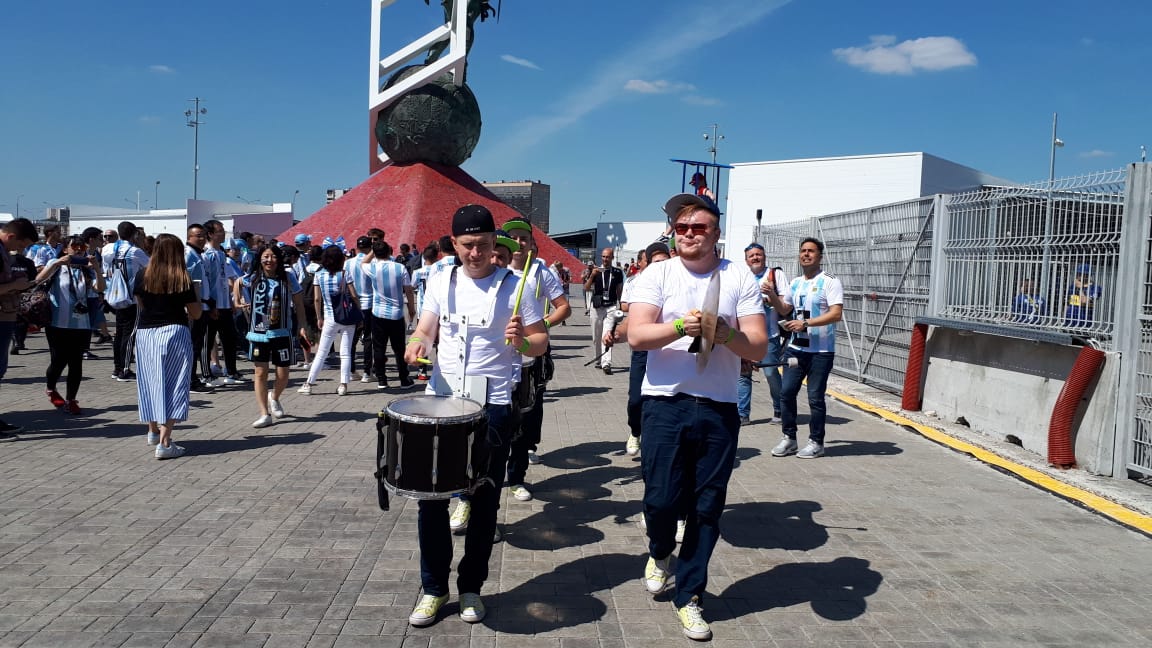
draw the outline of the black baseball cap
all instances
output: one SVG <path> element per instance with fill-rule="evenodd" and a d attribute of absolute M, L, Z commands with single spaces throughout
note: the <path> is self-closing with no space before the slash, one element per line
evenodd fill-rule
<path fill-rule="evenodd" d="M 490 211 L 482 205 L 469 204 L 460 208 L 454 213 L 452 224 L 452 236 L 459 236 L 469 234 L 491 233 L 496 231 L 494 219 Z"/>
<path fill-rule="evenodd" d="M 708 211 L 719 218 L 720 212 L 715 202 L 705 196 L 687 193 L 683 193 L 674 196 L 667 201 L 664 207 L 664 211 L 670 221 L 675 218 L 677 213 L 685 206 L 692 205 L 702 208 Z"/>

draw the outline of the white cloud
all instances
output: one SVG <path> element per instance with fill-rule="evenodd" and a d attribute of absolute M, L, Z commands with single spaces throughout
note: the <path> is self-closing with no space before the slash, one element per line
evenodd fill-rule
<path fill-rule="evenodd" d="M 1114 152 L 1106 151 L 1099 149 L 1093 149 L 1093 150 L 1079 153 L 1079 157 L 1091 159 L 1094 158 L 1102 158 L 1114 156 Z"/>
<path fill-rule="evenodd" d="M 648 81 L 637 79 L 631 79 L 624 84 L 624 89 L 630 91 L 645 94 L 660 94 L 675 93 L 694 90 L 694 86 L 688 83 L 674 82 L 663 80 Z"/>
<path fill-rule="evenodd" d="M 542 70 L 539 66 L 532 61 L 514 56 L 509 54 L 503 54 L 500 58 L 505 61 L 515 65 L 535 70 Z"/>
<path fill-rule="evenodd" d="M 618 97 L 630 81 L 669 69 L 700 48 L 710 45 L 730 34 L 755 24 L 791 0 L 745 0 L 731 3 L 695 3 L 688 12 L 681 11 L 680 5 L 669 5 L 664 16 L 656 16 L 645 24 L 650 26 L 648 32 L 630 40 L 631 46 L 625 49 L 606 52 L 602 63 L 594 66 L 589 75 L 576 81 L 567 94 L 555 101 L 553 111 L 527 119 L 516 130 L 514 137 L 501 148 L 502 158 L 530 148 L 546 138 L 574 124 Z"/>
<path fill-rule="evenodd" d="M 158 74 L 171 74 L 175 73 L 175 69 L 167 65 L 155 64 L 148 67 L 148 71 Z"/>
<path fill-rule="evenodd" d="M 869 45 L 862 47 L 839 48 L 832 51 L 837 58 L 851 65 L 876 74 L 891 74 L 910 75 L 920 71 L 937 71 L 977 65 L 977 58 L 960 40 L 947 36 L 926 37 L 896 42 L 896 37 L 887 35 L 872 36 Z"/>
<path fill-rule="evenodd" d="M 688 95 L 683 97 L 682 101 L 687 104 L 701 106 L 717 106 L 722 104 L 721 100 L 714 98 L 695 95 Z"/>

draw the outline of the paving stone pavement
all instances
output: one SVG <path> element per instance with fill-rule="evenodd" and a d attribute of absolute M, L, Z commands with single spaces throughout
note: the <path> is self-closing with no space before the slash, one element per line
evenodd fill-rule
<path fill-rule="evenodd" d="M 81 417 L 68 417 L 52 409 L 42 391 L 47 355 L 42 334 L 29 337 L 30 351 L 15 357 L 0 393 L 0 415 L 27 428 L 19 441 L 0 445 L 0 646 L 194 646 L 496 648 L 631 648 L 685 644 L 669 600 L 647 594 L 639 580 L 645 563 L 645 536 L 637 521 L 642 493 L 638 459 L 624 455 L 626 371 L 607 376 L 582 364 L 590 358 L 588 321 L 577 313 L 569 326 L 553 329 L 558 372 L 546 400 L 542 462 L 528 471 L 534 500 L 521 503 L 506 495 L 500 515 L 505 537 L 495 549 L 484 599 L 490 613 L 481 625 L 459 620 L 455 594 L 436 625 L 418 630 L 405 621 L 419 590 L 415 509 L 411 501 L 394 500 L 390 513 L 377 510 L 373 478 L 375 413 L 399 393 L 355 382 L 348 397 L 335 396 L 334 371 L 325 371 L 314 396 L 295 394 L 304 372 L 296 370 L 284 404 L 290 416 L 274 427 L 254 431 L 255 405 L 248 385 L 195 397 L 192 417 L 174 435 L 190 454 L 176 460 L 155 461 L 136 417 L 135 384 L 112 381 L 109 346 L 94 347 L 101 360 L 85 362 Z M 827 457 L 810 461 L 769 456 L 780 430 L 764 421 L 771 412 L 766 383 L 756 384 L 752 425 L 744 427 L 705 606 L 719 646 L 1145 646 L 1152 642 L 1152 540 L 902 429 L 839 403 L 830 403 Z"/>

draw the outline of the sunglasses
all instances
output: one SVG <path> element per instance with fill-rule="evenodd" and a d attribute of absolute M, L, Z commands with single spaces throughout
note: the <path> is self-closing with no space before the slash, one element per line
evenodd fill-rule
<path fill-rule="evenodd" d="M 693 223 L 689 224 L 679 223 L 672 227 L 677 235 L 686 235 L 690 230 L 693 235 L 700 236 L 707 234 L 710 229 L 709 225 L 701 223 Z"/>

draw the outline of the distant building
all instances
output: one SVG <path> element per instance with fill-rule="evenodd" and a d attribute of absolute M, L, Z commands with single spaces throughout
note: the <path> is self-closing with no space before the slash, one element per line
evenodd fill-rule
<path fill-rule="evenodd" d="M 548 234 L 550 225 L 550 185 L 535 181 L 525 181 L 516 182 L 483 183 L 484 186 L 499 198 L 503 202 L 515 209 L 532 223 L 534 227 Z"/>

